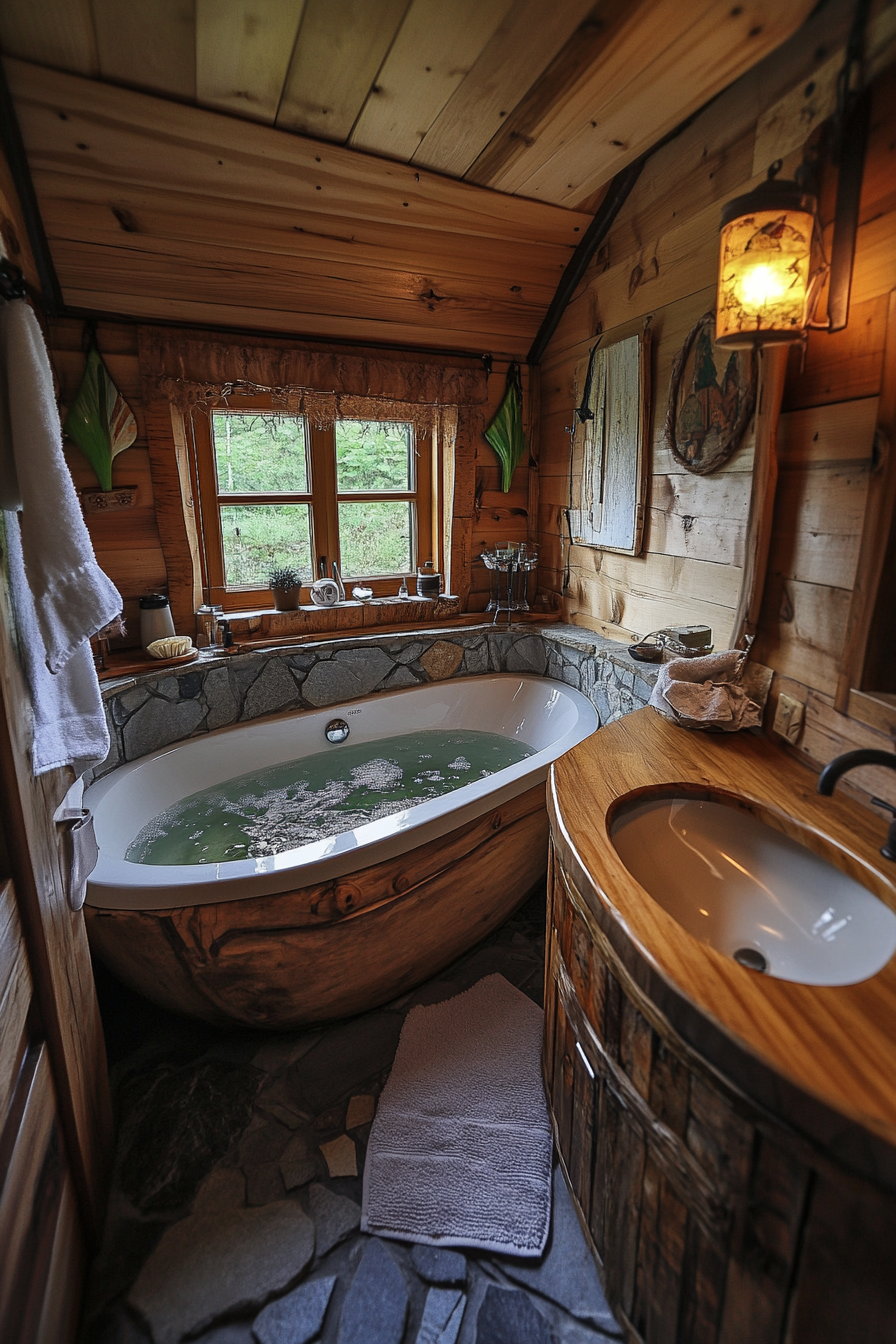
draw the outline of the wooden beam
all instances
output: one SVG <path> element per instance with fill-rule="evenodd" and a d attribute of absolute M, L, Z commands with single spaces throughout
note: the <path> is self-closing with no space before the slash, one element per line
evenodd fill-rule
<path fill-rule="evenodd" d="M 789 349 L 787 345 L 763 346 L 759 356 L 760 375 L 756 416 L 753 484 L 747 530 L 744 566 L 739 600 L 734 619 L 730 648 L 744 648 L 757 632 L 771 538 L 778 470 L 777 457 L 777 433 L 787 368 Z"/>
<path fill-rule="evenodd" d="M 44 229 L 15 108 L 7 81 L 4 63 L 0 58 L 0 146 L 7 163 L 26 229 L 39 280 L 46 317 L 59 312 L 63 305 L 62 294 Z"/>
<path fill-rule="evenodd" d="M 565 270 L 557 290 L 527 356 L 528 364 L 539 364 L 569 302 L 583 277 L 594 254 L 606 236 L 641 173 L 647 156 L 625 167 L 613 178 L 601 206 L 588 227 Z"/>

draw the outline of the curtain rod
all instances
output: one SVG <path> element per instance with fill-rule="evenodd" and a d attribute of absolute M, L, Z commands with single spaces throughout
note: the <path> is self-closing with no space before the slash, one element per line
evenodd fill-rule
<path fill-rule="evenodd" d="M 314 342 L 348 347 L 354 349 L 366 349 L 390 351 L 398 353 L 413 353 L 467 360 L 487 366 L 493 360 L 512 362 L 515 357 L 510 354 L 493 356 L 485 352 L 474 352 L 446 347 L 423 346 L 336 336 L 329 336 L 240 327 L 197 321 L 137 316 L 71 306 L 63 304 L 61 310 L 52 315 L 58 318 L 157 327 L 175 330 L 190 330 L 239 336 L 246 340 L 255 338 L 267 340 Z"/>

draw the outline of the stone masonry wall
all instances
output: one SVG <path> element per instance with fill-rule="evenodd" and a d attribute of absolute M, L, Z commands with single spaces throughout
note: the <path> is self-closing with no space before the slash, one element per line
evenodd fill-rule
<path fill-rule="evenodd" d="M 112 744 L 109 756 L 92 774 L 97 779 L 122 764 L 174 743 L 215 729 L 277 713 L 334 706 L 369 695 L 454 678 L 500 672 L 548 676 L 581 691 L 594 705 L 603 725 L 646 704 L 658 669 L 631 661 L 624 646 L 576 627 L 519 625 L 499 628 L 482 626 L 336 640 L 229 656 L 202 653 L 198 662 L 110 685 L 103 691 Z"/>

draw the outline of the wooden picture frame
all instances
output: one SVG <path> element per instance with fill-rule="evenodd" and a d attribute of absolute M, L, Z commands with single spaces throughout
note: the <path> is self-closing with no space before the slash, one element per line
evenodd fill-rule
<path fill-rule="evenodd" d="M 649 329 L 644 330 L 608 345 L 595 347 L 589 362 L 589 374 L 577 414 L 583 432 L 577 433 L 573 448 L 574 507 L 569 510 L 572 543 L 632 555 L 640 554 L 643 542 L 647 472 L 646 453 L 649 416 Z"/>
<path fill-rule="evenodd" d="M 755 351 L 725 349 L 714 344 L 715 312 L 709 310 L 690 330 L 674 362 L 671 375 L 665 427 L 666 444 L 677 461 L 693 474 L 706 475 L 718 470 L 740 447 L 756 407 L 757 363 Z"/>

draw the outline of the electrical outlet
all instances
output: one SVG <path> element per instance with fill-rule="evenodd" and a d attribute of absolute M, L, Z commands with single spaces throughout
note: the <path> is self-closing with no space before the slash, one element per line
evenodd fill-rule
<path fill-rule="evenodd" d="M 800 701 L 784 693 L 779 696 L 772 730 L 792 744 L 796 744 L 801 734 L 805 715 L 805 705 Z"/>

